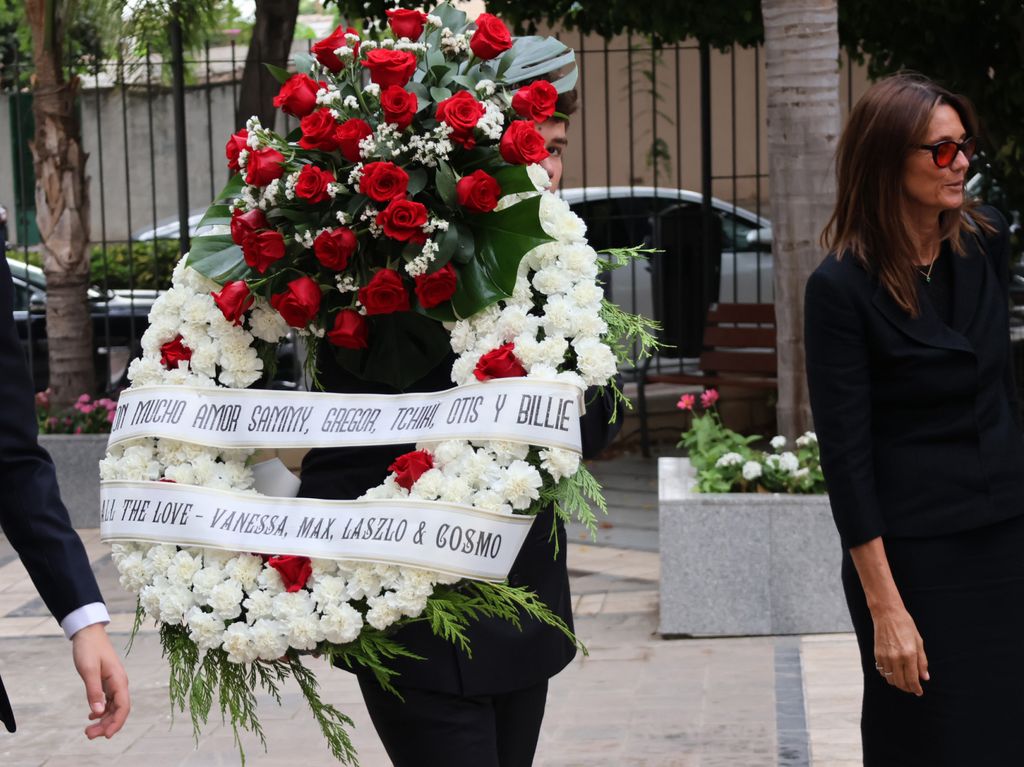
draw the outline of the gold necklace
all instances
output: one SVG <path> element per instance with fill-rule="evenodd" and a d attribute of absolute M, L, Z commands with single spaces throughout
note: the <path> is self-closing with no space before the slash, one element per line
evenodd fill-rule
<path fill-rule="evenodd" d="M 931 283 L 931 276 L 934 265 L 941 251 L 941 248 L 935 252 L 928 265 L 927 269 L 925 269 L 919 265 L 914 265 L 924 279 L 926 283 Z"/>

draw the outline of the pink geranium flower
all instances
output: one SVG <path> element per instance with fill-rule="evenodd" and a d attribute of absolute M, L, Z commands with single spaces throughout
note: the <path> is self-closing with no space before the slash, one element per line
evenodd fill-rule
<path fill-rule="evenodd" d="M 691 412 L 695 404 L 695 396 L 689 393 L 682 395 L 677 405 L 677 408 Z"/>
<path fill-rule="evenodd" d="M 719 400 L 719 392 L 715 389 L 708 389 L 701 394 L 701 404 L 706 409 L 711 407 Z"/>

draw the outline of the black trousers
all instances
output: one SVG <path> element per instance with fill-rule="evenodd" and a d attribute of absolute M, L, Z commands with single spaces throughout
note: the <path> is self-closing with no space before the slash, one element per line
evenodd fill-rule
<path fill-rule="evenodd" d="M 395 767 L 531 767 L 544 713 L 548 682 L 514 692 L 485 696 L 464 696 L 398 687 L 404 700 L 382 690 L 375 680 L 359 675 L 360 687 L 374 726 Z"/>
<path fill-rule="evenodd" d="M 862 728 L 865 767 L 1017 767 L 1024 764 L 1024 667 L 1020 660 L 1024 630 L 1024 515 L 986 527 L 941 537 L 885 540 L 886 551 L 897 587 L 923 639 L 931 680 L 921 683 L 925 694 L 919 698 L 888 685 L 874 667 L 873 622 L 849 554 L 844 557 L 843 582 L 861 653 L 864 681 Z"/>

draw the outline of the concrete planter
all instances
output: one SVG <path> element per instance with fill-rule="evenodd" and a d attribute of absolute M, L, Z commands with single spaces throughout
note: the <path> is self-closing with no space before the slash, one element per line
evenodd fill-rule
<path fill-rule="evenodd" d="M 661 563 L 660 633 L 664 636 L 721 636 L 826 633 L 852 630 L 840 582 L 841 545 L 833 523 L 827 496 L 740 493 L 732 494 L 703 494 L 689 492 L 695 473 L 686 458 L 659 458 L 659 532 Z"/>
<path fill-rule="evenodd" d="M 48 451 L 55 465 L 62 498 L 68 510 L 74 528 L 99 528 L 100 484 L 98 463 L 104 458 L 109 434 L 93 435 L 40 435 L 39 444 Z"/>

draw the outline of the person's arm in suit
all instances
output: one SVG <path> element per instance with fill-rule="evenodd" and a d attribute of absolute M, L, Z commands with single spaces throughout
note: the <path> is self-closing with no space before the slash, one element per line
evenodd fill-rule
<path fill-rule="evenodd" d="M 878 503 L 874 477 L 871 423 L 870 364 L 863 323 L 843 285 L 837 284 L 835 276 L 820 270 L 811 275 L 805 290 L 805 338 L 806 366 L 812 411 L 831 507 L 843 544 L 850 550 L 875 626 L 875 663 L 890 684 L 917 695 L 924 694 L 919 681 L 929 679 L 923 641 L 896 587 L 884 548 L 885 523 Z"/>
<path fill-rule="evenodd" d="M 580 420 L 581 430 L 582 455 L 585 459 L 595 457 L 613 441 L 621 429 L 624 414 L 621 404 L 616 412 L 615 394 L 611 386 L 589 387 L 584 394 L 584 400 L 586 411 Z M 620 391 L 623 384 L 621 374 L 616 374 L 615 381 Z M 610 421 L 613 412 L 616 416 L 614 423 Z"/>
<path fill-rule="evenodd" d="M 72 641 L 74 663 L 84 683 L 93 723 L 85 730 L 90 739 L 103 735 L 109 738 L 121 728 L 130 708 L 125 671 L 103 628 L 109 618 L 83 546 L 70 523 L 58 489 L 54 467 L 46 451 L 38 445 L 33 388 L 13 319 L 12 281 L 4 250 L 0 250 L 0 315 L 0 439 L 0 527 L 18 553 L 42 599 Z"/>

